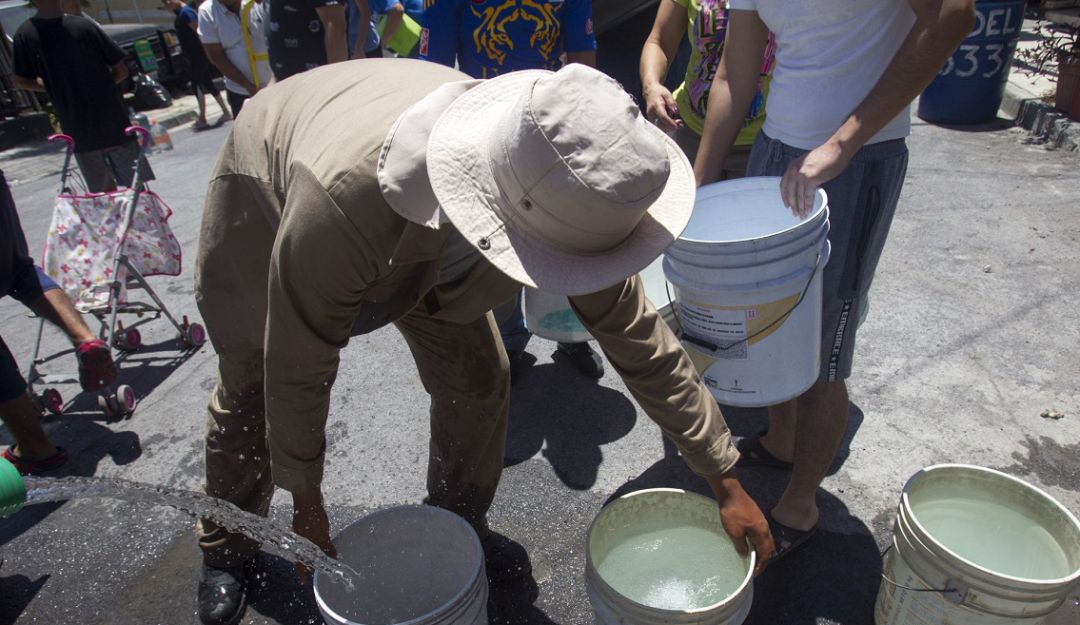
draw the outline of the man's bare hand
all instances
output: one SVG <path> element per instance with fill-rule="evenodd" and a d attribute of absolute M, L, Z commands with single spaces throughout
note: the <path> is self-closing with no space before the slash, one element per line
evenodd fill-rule
<path fill-rule="evenodd" d="M 293 502 L 294 506 L 292 527 L 295 533 L 306 538 L 323 550 L 329 556 L 336 557 L 336 550 L 331 541 L 329 532 L 330 526 L 328 517 L 323 504 L 321 491 L 317 488 L 310 491 L 293 494 Z M 307 584 L 310 578 L 310 572 L 307 567 L 297 562 L 296 570 L 302 584 Z"/>
<path fill-rule="evenodd" d="M 768 523 L 760 509 L 741 486 L 734 474 L 734 469 L 724 473 L 706 478 L 719 502 L 721 522 L 725 530 L 733 540 L 737 552 L 744 557 L 748 556 L 751 544 L 757 555 L 755 575 L 761 574 L 776 551 Z"/>
<path fill-rule="evenodd" d="M 813 209 L 815 192 L 822 185 L 840 175 L 848 165 L 850 158 L 837 143 L 827 142 L 791 163 L 781 180 L 781 192 L 784 203 L 797 217 L 806 218 Z"/>

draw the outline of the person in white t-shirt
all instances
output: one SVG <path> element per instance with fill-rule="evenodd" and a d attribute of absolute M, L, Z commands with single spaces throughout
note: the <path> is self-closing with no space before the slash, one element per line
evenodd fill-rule
<path fill-rule="evenodd" d="M 740 441 L 741 464 L 791 469 L 787 490 L 768 515 L 779 559 L 812 536 L 819 517 L 815 495 L 847 431 L 849 405 L 845 380 L 850 374 L 857 326 L 866 312 L 868 292 L 889 228 L 906 172 L 910 102 L 924 89 L 969 31 L 974 21 L 973 0 L 729 0 L 728 40 L 712 85 L 695 172 L 699 185 L 718 180 L 756 89 L 762 55 L 771 30 L 777 43 L 776 63 L 766 108 L 766 121 L 752 148 L 747 171 L 748 176 L 782 176 L 781 193 L 785 204 L 801 217 L 810 213 L 816 188 L 823 187 L 829 198 L 832 255 L 823 273 L 822 371 L 816 384 L 795 400 L 769 407 L 769 431 Z"/>
<path fill-rule="evenodd" d="M 253 0 L 207 0 L 198 9 L 198 32 L 208 57 L 224 77 L 228 103 L 235 119 L 245 101 L 272 80 L 265 30 L 266 14 L 264 2 Z"/>

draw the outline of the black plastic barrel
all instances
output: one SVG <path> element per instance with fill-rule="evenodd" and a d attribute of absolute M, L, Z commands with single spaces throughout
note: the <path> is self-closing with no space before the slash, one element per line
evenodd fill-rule
<path fill-rule="evenodd" d="M 1025 0 L 977 1 L 975 22 L 972 30 L 933 81 L 924 91 L 920 98 L 917 113 L 920 118 L 933 123 L 962 125 L 984 123 L 995 119 L 1000 106 L 1024 16 Z"/>

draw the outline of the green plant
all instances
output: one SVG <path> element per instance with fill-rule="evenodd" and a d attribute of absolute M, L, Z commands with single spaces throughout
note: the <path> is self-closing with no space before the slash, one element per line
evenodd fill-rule
<path fill-rule="evenodd" d="M 1017 51 L 1017 55 L 1037 73 L 1044 73 L 1048 66 L 1055 65 L 1059 66 L 1074 63 L 1080 63 L 1080 25 L 1072 24 L 1058 24 L 1042 21 L 1038 21 L 1036 29 L 1036 33 L 1040 36 L 1040 40 L 1035 46 Z"/>

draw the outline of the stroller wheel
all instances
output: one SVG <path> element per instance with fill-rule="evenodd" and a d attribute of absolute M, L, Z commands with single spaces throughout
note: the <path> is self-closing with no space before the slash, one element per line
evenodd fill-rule
<path fill-rule="evenodd" d="M 119 416 L 121 413 L 116 398 L 111 395 L 99 395 L 97 401 L 99 407 L 105 416 L 110 419 Z"/>
<path fill-rule="evenodd" d="M 53 388 L 47 388 L 41 395 L 39 401 L 43 408 L 52 414 L 58 416 L 63 414 L 63 408 L 64 404 L 62 396 L 58 390 Z"/>
<path fill-rule="evenodd" d="M 129 417 L 135 411 L 138 401 L 134 390 L 129 385 L 120 385 L 117 389 L 115 399 L 118 412 Z"/>
<path fill-rule="evenodd" d="M 136 351 L 141 345 L 141 334 L 137 328 L 129 328 L 127 329 L 118 329 L 114 339 L 114 346 L 123 351 Z"/>
<path fill-rule="evenodd" d="M 204 327 L 197 322 L 186 325 L 182 334 L 181 339 L 185 346 L 189 348 L 199 348 L 205 343 L 206 337 L 206 333 Z"/>

